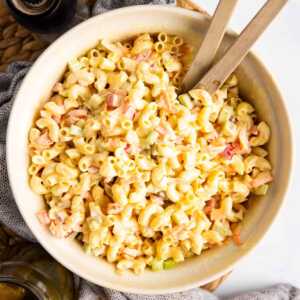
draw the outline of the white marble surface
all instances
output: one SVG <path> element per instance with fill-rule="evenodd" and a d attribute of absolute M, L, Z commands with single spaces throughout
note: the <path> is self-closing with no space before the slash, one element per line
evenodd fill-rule
<path fill-rule="evenodd" d="M 300 240 L 299 236 L 300 216 L 300 175 L 300 161 L 297 156 L 300 144 L 300 32 L 300 0 L 289 0 L 288 4 L 255 45 L 253 50 L 263 61 L 274 76 L 286 101 L 286 104 L 291 116 L 294 134 L 295 146 L 295 160 L 294 173 L 291 186 L 284 207 L 281 211 L 279 216 L 264 239 L 250 255 L 241 261 L 230 276 L 217 291 L 218 295 L 222 296 L 235 294 L 241 291 L 263 287 L 282 282 L 288 282 L 300 287 Z M 230 27 L 239 32 L 265 1 L 259 0 L 240 0 L 236 9 Z M 214 10 L 217 0 L 197 0 L 198 3 L 210 12 Z"/>

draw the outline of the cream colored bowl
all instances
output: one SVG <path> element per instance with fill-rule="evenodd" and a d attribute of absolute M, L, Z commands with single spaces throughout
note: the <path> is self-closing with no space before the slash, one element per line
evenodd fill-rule
<path fill-rule="evenodd" d="M 143 32 L 165 32 L 179 35 L 197 47 L 206 30 L 208 23 L 207 18 L 198 13 L 174 7 L 154 6 L 139 6 L 116 10 L 93 18 L 81 24 L 65 34 L 49 47 L 34 64 L 22 84 L 15 100 L 9 122 L 7 146 L 7 158 L 10 183 L 19 209 L 30 229 L 46 250 L 63 265 L 80 276 L 96 284 L 123 291 L 147 294 L 156 294 L 180 291 L 199 286 L 217 278 L 227 272 L 260 241 L 273 221 L 283 201 L 289 181 L 292 158 L 292 144 L 290 126 L 283 100 L 271 76 L 262 64 L 253 54 L 249 54 L 238 69 L 237 74 L 240 80 L 242 95 L 254 104 L 258 111 L 261 119 L 266 120 L 272 129 L 272 137 L 269 146 L 270 156 L 274 169 L 274 181 L 271 188 L 265 197 L 253 200 L 244 222 L 242 233 L 243 246 L 237 247 L 232 242 L 204 253 L 199 257 L 188 259 L 173 269 L 160 272 L 146 271 L 143 275 L 137 276 L 130 273 L 122 276 L 116 274 L 112 265 L 100 259 L 85 254 L 79 244 L 75 241 L 58 239 L 50 235 L 47 229 L 38 222 L 36 214 L 44 205 L 43 200 L 31 191 L 28 184 L 27 168 L 28 164 L 27 137 L 35 113 L 42 102 L 46 100 L 52 87 L 62 74 L 68 60 L 81 54 L 96 44 L 101 37 L 116 40 L 122 40 Z M 226 37 L 224 46 L 228 45 L 234 40 L 234 34 L 230 33 Z"/>

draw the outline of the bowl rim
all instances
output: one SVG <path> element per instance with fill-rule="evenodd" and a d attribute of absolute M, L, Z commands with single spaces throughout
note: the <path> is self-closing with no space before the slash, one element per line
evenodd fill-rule
<path fill-rule="evenodd" d="M 52 257 L 69 270 L 75 274 L 97 285 L 117 290 L 123 292 L 143 294 L 166 294 L 175 292 L 179 292 L 194 288 L 212 281 L 218 278 L 232 270 L 234 266 L 238 263 L 256 247 L 262 240 L 262 239 L 269 230 L 276 219 L 285 202 L 289 190 L 291 185 L 291 179 L 294 168 L 294 140 L 290 114 L 287 109 L 286 104 L 275 79 L 262 62 L 252 51 L 248 53 L 255 62 L 259 68 L 265 74 L 267 78 L 274 87 L 273 92 L 277 95 L 281 102 L 287 122 L 285 130 L 288 134 L 290 143 L 288 167 L 288 174 L 287 183 L 283 190 L 282 197 L 278 203 L 274 212 L 266 223 L 265 227 L 249 248 L 245 249 L 241 255 L 232 263 L 228 263 L 227 267 L 203 280 L 192 279 L 189 283 L 170 288 L 166 287 L 160 288 L 153 290 L 149 288 L 145 288 L 141 289 L 137 287 L 129 288 L 108 281 L 92 278 L 88 275 L 62 260 L 57 252 L 52 249 L 47 242 L 47 240 L 36 231 L 35 228 L 30 226 L 29 220 L 27 220 L 26 213 L 19 204 L 21 200 L 16 197 L 18 187 L 15 183 L 14 179 L 15 175 L 12 164 L 13 159 L 12 152 L 14 138 L 12 130 L 13 124 L 16 120 L 16 113 L 17 107 L 21 102 L 22 86 L 25 86 L 34 70 L 38 67 L 39 61 L 44 59 L 52 49 L 55 49 L 56 45 L 64 40 L 65 36 L 70 34 L 74 34 L 89 23 L 93 23 L 97 19 L 105 18 L 109 17 L 112 18 L 120 13 L 132 12 L 133 10 L 137 13 L 145 10 L 154 10 L 178 13 L 177 14 L 195 17 L 199 17 L 199 12 L 193 11 L 178 7 L 172 7 L 164 5 L 136 5 L 134 6 L 124 7 L 108 11 L 100 15 L 94 16 L 84 21 L 66 32 L 56 40 L 42 53 L 31 67 L 22 82 L 16 94 L 9 118 L 6 137 L 6 156 L 8 177 L 13 196 L 19 211 L 26 224 L 37 240 L 42 246 Z M 229 34 L 237 35 L 233 30 L 227 30 Z M 201 16 L 208 18 L 205 14 Z"/>

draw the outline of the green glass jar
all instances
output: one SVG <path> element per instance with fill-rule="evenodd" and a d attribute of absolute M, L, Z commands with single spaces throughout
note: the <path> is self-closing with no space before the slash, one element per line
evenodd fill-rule
<path fill-rule="evenodd" d="M 7 261 L 0 263 L 0 299 L 4 299 L 21 300 L 25 300 L 29 299 L 36 300 L 74 300 L 74 294 L 73 277 L 71 273 L 58 263 L 37 244 L 26 243 L 28 244 L 16 245 L 10 250 L 16 254 Z M 3 295 L 1 297 L 1 289 Z"/>

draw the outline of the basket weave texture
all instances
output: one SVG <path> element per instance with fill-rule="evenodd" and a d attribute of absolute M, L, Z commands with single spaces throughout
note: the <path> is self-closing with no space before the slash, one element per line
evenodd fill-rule
<path fill-rule="evenodd" d="M 47 46 L 47 43 L 41 40 L 37 36 L 20 25 L 15 22 L 14 18 L 10 14 L 5 5 L 3 0 L 0 0 L 0 71 L 5 71 L 8 64 L 14 61 L 20 60 L 33 61 L 36 59 Z"/>
<path fill-rule="evenodd" d="M 4 72 L 9 64 L 14 61 L 22 60 L 29 61 L 34 61 L 43 51 L 49 44 L 39 38 L 39 36 L 31 32 L 17 23 L 13 17 L 11 16 L 4 3 L 4 0 L 0 0 L 0 72 Z M 0 224 L 0 233 L 6 238 L 4 244 L 7 243 L 7 247 L 9 248 L 12 242 L 16 243 L 24 244 L 24 242 L 14 235 L 11 231 L 4 228 Z M 201 8 L 201 7 L 190 0 L 177 0 L 177 6 L 199 12 L 203 14 L 208 15 L 206 11 Z M 214 291 L 222 284 L 229 274 L 221 277 L 201 287 L 209 291 Z M 87 0 L 90 5 L 94 1 Z M 4 251 L 5 250 L 0 247 L 0 250 Z"/>

